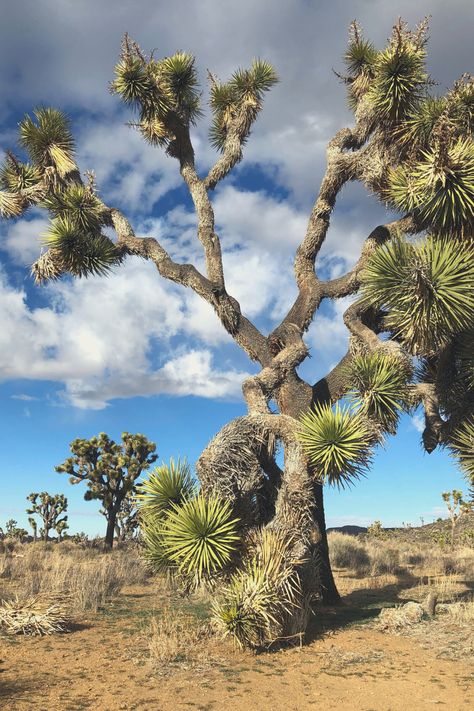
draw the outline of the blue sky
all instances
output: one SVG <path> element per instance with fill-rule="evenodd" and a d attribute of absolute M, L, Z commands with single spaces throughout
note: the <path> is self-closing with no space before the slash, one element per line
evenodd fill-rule
<path fill-rule="evenodd" d="M 180 1 L 105 2 L 44 0 L 40 3 L 21 0 L 2 11 L 0 38 L 0 153 L 15 144 L 15 125 L 37 104 L 56 105 L 72 116 L 80 169 L 94 169 L 103 199 L 123 209 L 141 235 L 156 235 L 175 258 L 202 264 L 193 214 L 174 161 L 146 144 L 125 124 L 131 117 L 107 91 L 124 30 L 145 48 L 166 56 L 179 49 L 194 52 L 203 82 L 203 102 L 206 98 L 205 72 L 208 67 L 222 79 L 257 55 L 272 61 L 282 79 L 267 99 L 238 170 L 220 186 L 213 197 L 229 289 L 239 300 L 244 311 L 266 334 L 284 314 L 295 294 L 291 265 L 324 169 L 324 148 L 331 135 L 352 120 L 345 106 L 344 89 L 331 71 L 341 66 L 349 22 L 356 16 L 376 43 L 382 46 L 399 14 L 412 23 L 431 13 L 430 70 L 443 92 L 463 71 L 473 70 L 470 34 L 474 12 L 472 2 L 418 2 L 415 12 L 410 2 L 322 1 L 250 2 Z M 243 378 L 256 369 L 225 333 L 212 312 L 191 293 L 163 281 L 150 264 L 131 259 L 109 278 L 59 282 L 39 289 L 31 282 L 28 265 L 39 255 L 39 236 L 46 226 L 44 213 L 33 211 L 22 221 L 0 223 L 0 396 L 1 400 L 0 527 L 11 516 L 26 526 L 25 497 L 32 491 L 64 492 L 68 497 L 71 531 L 103 532 L 103 521 L 94 502 L 83 502 L 83 486 L 71 487 L 53 468 L 67 456 L 69 441 L 104 431 L 117 440 L 122 431 L 141 432 L 156 442 L 160 459 L 181 455 L 194 462 L 214 434 L 233 417 L 246 413 L 240 389 Z M 465 484 L 447 453 L 423 454 L 419 441 L 420 418 L 403 417 L 398 435 L 377 452 L 369 476 L 348 491 L 327 491 L 328 524 L 367 523 L 379 518 L 387 526 L 431 520 L 443 511 L 440 492 Z M 366 235 L 388 215 L 360 186 L 349 186 L 339 200 L 319 265 L 322 274 L 337 275 L 351 266 Z M 343 300 L 323 307 L 306 336 L 312 357 L 300 371 L 312 383 L 320 377 L 344 354 L 348 337 L 342 321 Z M 204 173 L 216 158 L 207 141 L 208 115 L 193 134 L 199 170 Z"/>

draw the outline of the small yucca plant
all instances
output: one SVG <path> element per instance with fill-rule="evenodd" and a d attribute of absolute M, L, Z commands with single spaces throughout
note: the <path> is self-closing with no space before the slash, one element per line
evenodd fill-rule
<path fill-rule="evenodd" d="M 370 458 L 371 443 L 373 435 L 366 420 L 361 412 L 356 412 L 348 408 L 341 408 L 337 403 L 333 409 L 330 404 L 318 404 L 300 418 L 299 438 L 307 455 L 316 477 L 322 481 L 341 486 L 360 476 L 368 465 Z"/>
<path fill-rule="evenodd" d="M 162 543 L 165 554 L 183 576 L 200 579 L 223 569 L 230 561 L 239 541 L 238 520 L 233 517 L 231 505 L 214 497 L 206 498 L 202 493 L 179 505 L 173 504 L 162 523 L 161 530 Z"/>
<path fill-rule="evenodd" d="M 192 477 L 190 466 L 186 460 L 170 458 L 169 463 L 160 465 L 153 470 L 143 482 L 138 485 L 135 497 L 141 516 L 159 518 L 171 509 L 173 505 L 180 505 L 195 494 L 195 484 Z"/>
<path fill-rule="evenodd" d="M 295 566 L 298 561 L 293 560 L 291 554 L 292 538 L 283 532 L 263 528 L 254 538 L 249 559 L 244 564 L 243 568 L 233 574 L 228 585 L 223 589 L 220 596 L 213 604 L 213 622 L 223 635 L 232 637 L 242 648 L 248 647 L 255 648 L 272 641 L 280 635 L 286 618 L 300 608 L 302 599 L 300 581 Z"/>
<path fill-rule="evenodd" d="M 406 364 L 392 355 L 378 351 L 372 353 L 356 355 L 348 369 L 348 381 L 352 384 L 352 389 L 349 395 L 356 406 L 360 408 L 368 419 L 372 420 L 381 425 L 382 429 L 391 433 L 395 432 L 400 413 L 407 407 L 409 393 L 407 382 L 410 374 L 407 370 Z"/>

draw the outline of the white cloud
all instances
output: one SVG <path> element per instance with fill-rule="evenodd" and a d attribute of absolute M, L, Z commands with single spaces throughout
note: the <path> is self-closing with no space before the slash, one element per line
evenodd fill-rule
<path fill-rule="evenodd" d="M 25 394 L 13 394 L 15 395 L 11 395 L 11 399 L 19 400 L 22 401 L 27 402 L 38 401 L 39 399 L 37 397 Z"/>
<path fill-rule="evenodd" d="M 28 218 L 12 223 L 4 223 L 1 230 L 4 235 L 2 239 L 2 249 L 8 252 L 13 262 L 21 266 L 29 266 L 39 257 L 41 246 L 41 235 L 44 234 L 48 226 L 48 221 L 45 217 L 37 216 L 38 211 Z"/>
<path fill-rule="evenodd" d="M 420 433 L 424 433 L 423 432 L 425 428 L 425 420 L 423 415 L 419 414 L 415 414 L 411 419 L 411 422 L 412 426 Z"/>

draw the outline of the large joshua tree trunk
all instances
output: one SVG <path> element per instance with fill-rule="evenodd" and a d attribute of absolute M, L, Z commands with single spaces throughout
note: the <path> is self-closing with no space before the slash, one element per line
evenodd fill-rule
<path fill-rule="evenodd" d="M 244 528 L 266 526 L 285 531 L 292 541 L 295 557 L 302 561 L 299 570 L 304 595 L 309 600 L 320 596 L 327 604 L 336 604 L 340 599 L 330 567 L 323 503 L 323 486 L 314 476 L 298 437 L 298 414 L 312 403 L 311 389 L 294 376 L 288 377 L 280 385 L 276 399 L 280 407 L 280 414 L 271 414 L 263 396 L 262 383 L 268 373 L 263 373 L 246 381 L 243 387 L 250 413 L 227 424 L 214 438 L 202 454 L 197 464 L 197 470 L 204 492 L 218 495 L 231 501 Z M 283 450 L 283 468 L 279 467 L 276 460 L 280 446 Z"/>

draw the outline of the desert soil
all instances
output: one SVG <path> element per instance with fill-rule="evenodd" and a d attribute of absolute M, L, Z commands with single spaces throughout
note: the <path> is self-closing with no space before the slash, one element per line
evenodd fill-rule
<path fill-rule="evenodd" d="M 157 591 L 149 586 L 125 590 L 103 613 L 83 619 L 71 633 L 42 638 L 0 638 L 0 710 L 5 711 L 78 711 L 83 708 L 98 711 L 173 711 L 177 709 L 216 711 L 299 711 L 303 709 L 358 711 L 421 711 L 439 706 L 454 711 L 474 708 L 474 676 L 472 660 L 440 658 L 437 643 L 427 644 L 427 639 L 384 634 L 374 629 L 372 620 L 360 618 L 360 608 L 347 601 L 344 608 L 322 611 L 318 628 L 307 646 L 257 655 L 241 652 L 226 644 L 216 646 L 210 663 L 191 668 L 180 666 L 170 670 L 152 668 L 146 657 L 146 620 L 155 606 Z"/>

